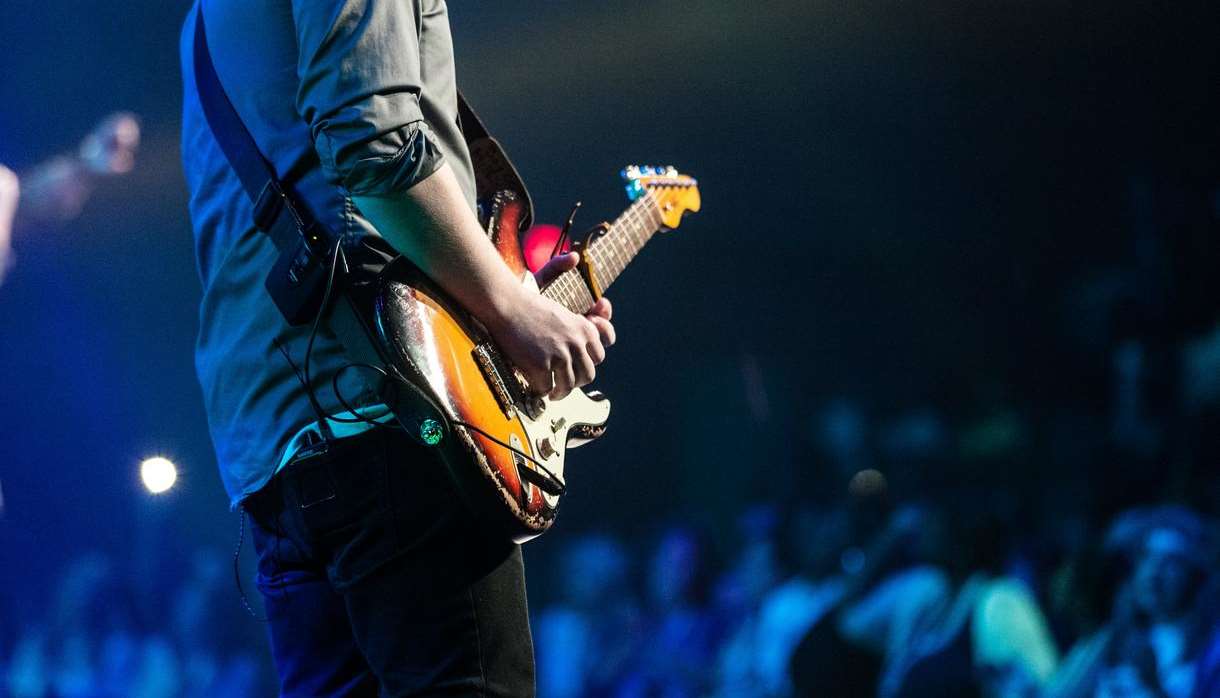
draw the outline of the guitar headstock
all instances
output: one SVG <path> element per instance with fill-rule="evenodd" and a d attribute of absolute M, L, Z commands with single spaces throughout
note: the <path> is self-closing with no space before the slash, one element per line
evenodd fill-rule
<path fill-rule="evenodd" d="M 671 229 L 677 228 L 686 213 L 699 211 L 701 203 L 697 180 L 687 175 L 681 174 L 673 167 L 655 167 L 630 165 L 621 172 L 629 198 L 634 201 L 648 194 L 655 203 L 661 215 L 664 227 Z"/>

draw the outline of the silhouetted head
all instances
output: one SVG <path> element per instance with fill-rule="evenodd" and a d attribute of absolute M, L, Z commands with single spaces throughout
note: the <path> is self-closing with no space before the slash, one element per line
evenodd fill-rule
<path fill-rule="evenodd" d="M 664 608 L 701 602 L 706 590 L 707 562 L 707 548 L 698 532 L 688 527 L 675 526 L 668 529 L 660 538 L 650 560 L 648 575 L 648 592 L 651 602 L 658 607 Z"/>
<path fill-rule="evenodd" d="M 614 537 L 603 534 L 589 534 L 581 537 L 570 543 L 565 552 L 561 566 L 561 582 L 565 598 L 571 603 L 581 607 L 595 607 L 624 586 L 627 571 L 628 559 L 621 543 Z"/>
<path fill-rule="evenodd" d="M 1208 563 L 1208 549 L 1204 524 L 1198 515 L 1182 507 L 1168 506 L 1131 511 L 1120 517 L 1112 527 L 1108 538 L 1111 546 L 1124 552 L 1132 564 L 1129 584 L 1130 600 L 1136 613 L 1152 621 L 1180 616 L 1192 607 L 1197 593 L 1205 580 Z"/>

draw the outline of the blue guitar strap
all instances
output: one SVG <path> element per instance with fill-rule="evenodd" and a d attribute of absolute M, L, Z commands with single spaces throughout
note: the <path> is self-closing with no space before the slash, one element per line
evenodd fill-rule
<path fill-rule="evenodd" d="M 270 237 L 280 252 L 279 260 L 266 279 L 266 287 L 280 310 L 290 325 L 304 325 L 316 317 L 327 280 L 326 257 L 334 236 L 320 226 L 307 208 L 300 204 L 285 185 L 280 182 L 271 164 L 265 159 L 228 98 L 215 70 L 207 43 L 201 2 L 196 13 L 193 53 L 195 82 L 205 118 L 219 146 L 254 205 L 254 225 Z"/>

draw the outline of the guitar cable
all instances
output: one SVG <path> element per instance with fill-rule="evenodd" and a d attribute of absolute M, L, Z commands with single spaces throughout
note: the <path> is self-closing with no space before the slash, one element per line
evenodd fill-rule
<path fill-rule="evenodd" d="M 322 425 L 327 425 L 322 437 L 329 442 L 327 436 L 330 432 L 326 419 L 342 423 L 366 423 L 375 428 L 379 427 L 403 429 L 401 425 L 394 422 L 383 422 L 359 414 L 342 394 L 339 388 L 339 380 L 344 372 L 353 368 L 366 368 L 377 372 L 386 380 L 406 381 L 395 369 L 392 374 L 385 367 L 359 362 L 349 362 L 339 367 L 331 377 L 331 389 L 337 401 L 352 417 L 326 416 L 315 394 L 310 369 L 312 351 L 322 318 L 332 296 L 339 260 L 343 259 L 345 271 L 347 264 L 340 240 L 335 243 L 331 258 L 327 282 L 319 309 L 313 321 L 305 353 L 302 370 L 297 374 L 306 392 L 312 408 Z M 550 488 L 549 494 L 560 496 L 566 493 L 566 482 L 541 462 L 529 454 L 501 440 L 475 425 L 455 419 L 449 418 L 451 425 L 460 426 L 475 432 L 492 442 L 532 463 Z M 280 347 L 292 366 L 286 350 Z"/>
<path fill-rule="evenodd" d="M 384 369 L 367 364 L 351 363 L 343 365 L 332 378 L 332 389 L 337 399 L 354 417 L 349 418 L 336 415 L 326 416 L 322 410 L 314 392 L 310 369 L 312 350 L 320 325 L 321 320 L 330 301 L 332 295 L 339 259 L 343 258 L 345 271 L 348 265 L 342 250 L 342 238 L 335 243 L 331 258 L 329 272 L 322 300 L 315 316 L 307 343 L 303 365 L 303 383 L 310 402 L 314 410 L 319 416 L 319 424 L 326 425 L 326 430 L 330 431 L 327 420 L 343 423 L 365 423 L 375 426 L 386 426 L 387 424 L 363 416 L 351 409 L 338 390 L 338 377 L 346 369 L 362 366 L 371 368 L 381 373 L 386 378 L 390 377 Z"/>

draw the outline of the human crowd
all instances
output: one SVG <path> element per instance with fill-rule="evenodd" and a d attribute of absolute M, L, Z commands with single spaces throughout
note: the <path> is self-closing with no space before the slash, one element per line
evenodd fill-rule
<path fill-rule="evenodd" d="M 706 528 L 674 521 L 631 543 L 607 532 L 565 536 L 549 566 L 536 566 L 531 573 L 549 578 L 532 617 L 540 697 L 879 697 L 886 698 L 1211 698 L 1220 696 L 1220 591 L 1213 523 L 1185 506 L 1165 505 L 1124 510 L 1095 535 L 1064 519 L 1055 536 L 1016 535 L 1004 516 L 984 501 L 890 506 L 867 494 L 835 507 L 757 505 L 742 511 L 732 541 L 718 541 Z M 99 551 L 71 561 L 35 617 L 7 610 L 0 646 L 0 693 L 13 696 L 259 696 L 275 692 L 258 625 L 241 608 L 225 556 L 200 549 L 184 562 L 181 577 L 160 602 L 140 593 L 127 571 Z"/>
<path fill-rule="evenodd" d="M 637 567 L 632 560 L 633 547 L 608 534 L 590 534 L 571 541 L 560 557 L 558 601 L 538 609 L 534 622 L 540 696 L 827 696 L 1043 698 L 1199 698 L 1220 696 L 1220 625 L 1211 524 L 1189 509 L 1172 505 L 1131 509 L 1111 520 L 1099 537 L 1088 536 L 1065 520 L 1058 538 L 1015 537 L 1001 516 L 973 501 L 957 508 L 903 505 L 882 517 L 865 502 L 830 509 L 755 507 L 741 515 L 736 543 L 718 566 L 717 546 L 697 528 L 677 522 L 647 540 Z"/>
<path fill-rule="evenodd" d="M 94 550 L 70 560 L 38 609 L 16 607 L 5 598 L 0 649 L 0 694 L 17 698 L 52 696 L 59 697 L 155 698 L 172 696 L 233 697 L 273 695 L 258 633 L 262 630 L 240 609 L 225 556 L 202 548 L 174 565 L 179 571 L 160 589 L 140 585 L 135 564 L 122 564 L 113 556 Z"/>

